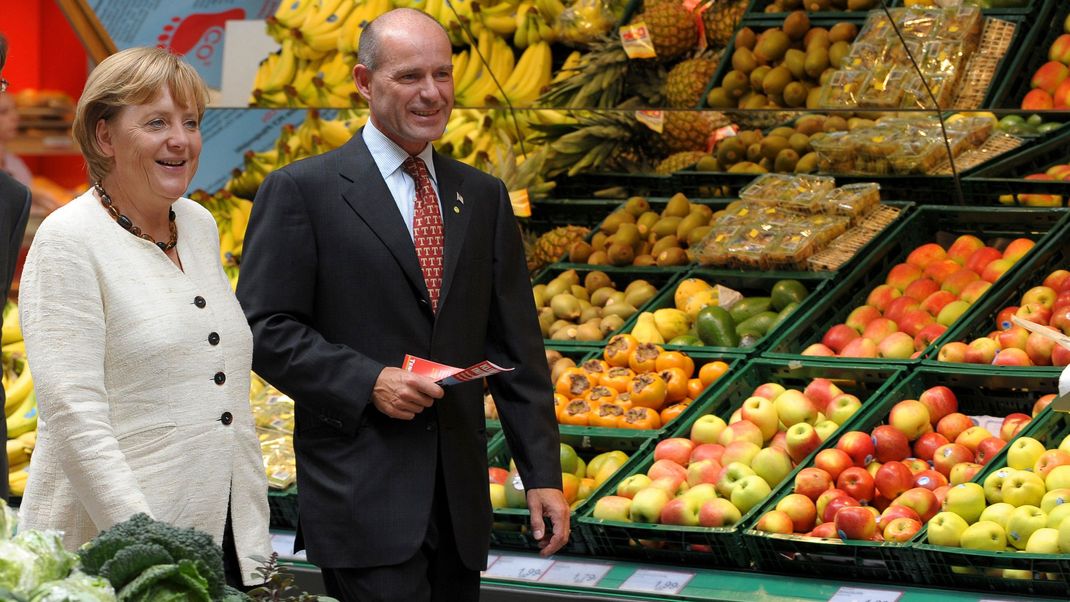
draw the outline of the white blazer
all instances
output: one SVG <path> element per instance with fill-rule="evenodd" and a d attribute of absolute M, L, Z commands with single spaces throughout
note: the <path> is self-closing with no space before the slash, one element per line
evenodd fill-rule
<path fill-rule="evenodd" d="M 100 532 L 140 511 L 176 525 L 204 530 L 221 543 L 229 501 L 237 552 L 246 581 L 257 565 L 249 556 L 270 556 L 266 478 L 249 402 L 252 338 L 247 322 L 222 270 L 217 229 L 210 212 L 185 197 L 174 202 L 182 271 L 154 245 L 120 228 L 90 190 L 49 216 L 36 233 L 20 282 L 19 311 L 39 407 L 38 440 L 21 509 L 21 526 L 63 530 L 65 546 L 74 549 Z"/>

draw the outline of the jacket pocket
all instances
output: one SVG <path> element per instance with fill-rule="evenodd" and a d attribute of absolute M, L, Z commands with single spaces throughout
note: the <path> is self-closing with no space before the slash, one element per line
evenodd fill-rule
<path fill-rule="evenodd" d="M 170 422 L 160 424 L 148 425 L 123 434 L 117 437 L 120 449 L 126 454 L 149 450 L 160 446 L 173 436 L 177 429 L 176 423 Z"/>

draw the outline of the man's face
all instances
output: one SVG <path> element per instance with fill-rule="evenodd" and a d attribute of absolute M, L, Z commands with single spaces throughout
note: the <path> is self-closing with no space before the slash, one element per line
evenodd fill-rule
<path fill-rule="evenodd" d="M 374 72 L 359 64 L 354 68 L 354 75 L 358 89 L 369 102 L 373 122 L 380 131 L 410 154 L 419 154 L 429 142 L 439 138 L 443 133 L 453 107 L 454 97 L 452 66 L 452 49 L 446 35 L 438 25 L 426 19 L 417 18 L 403 23 L 398 21 L 384 29 L 380 36 L 380 63 Z"/>

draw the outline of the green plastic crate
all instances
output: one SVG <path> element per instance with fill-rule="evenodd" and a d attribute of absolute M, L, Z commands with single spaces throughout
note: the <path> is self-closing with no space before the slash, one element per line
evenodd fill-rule
<path fill-rule="evenodd" d="M 786 359 L 801 357 L 800 352 L 810 344 L 819 341 L 830 327 L 843 322 L 854 308 L 864 304 L 869 292 L 884 281 L 892 267 L 904 261 L 912 250 L 925 243 L 936 242 L 947 248 L 959 234 L 972 234 L 1000 248 L 1015 238 L 1024 237 L 1038 240 L 1038 247 L 1043 249 L 1043 243 L 1067 218 L 1067 211 L 1052 209 L 948 207 L 944 206 L 925 206 L 918 208 L 877 242 L 860 253 L 850 272 L 835 288 L 827 293 L 828 299 L 799 319 L 763 352 L 763 357 Z M 917 364 L 920 359 L 896 360 L 880 358 L 848 358 L 853 362 L 888 364 Z M 1009 281 L 1022 268 L 1020 262 L 1003 276 Z M 958 320 L 969 321 L 973 307 Z M 942 335 L 930 347 L 937 347 L 944 342 Z M 1001 284 L 997 284 L 982 299 L 996 292 Z"/>
<path fill-rule="evenodd" d="M 660 268 L 640 268 L 605 266 L 594 266 L 586 264 L 552 264 L 537 275 L 532 285 L 545 284 L 569 269 L 573 269 L 579 274 L 581 286 L 586 275 L 594 271 L 601 271 L 607 274 L 615 284 L 618 290 L 623 291 L 627 284 L 644 278 L 659 291 L 656 295 L 636 309 L 641 311 L 650 306 L 653 300 L 665 290 L 674 290 L 676 282 L 685 274 L 686 270 L 667 270 Z M 595 341 L 575 341 L 544 339 L 546 345 L 558 345 L 564 348 L 590 349 L 603 347 L 612 335 L 624 331 L 628 323 L 634 320 L 633 316 L 623 321 L 622 327 L 610 333 L 602 339 Z M 576 267 L 564 267 L 567 265 L 575 265 Z"/>
<path fill-rule="evenodd" d="M 1070 597 L 1070 554 L 1040 554 L 1020 552 L 995 552 L 938 546 L 927 543 L 927 528 L 923 528 L 911 542 L 914 561 L 925 582 L 934 585 L 955 588 L 1014 593 L 1021 595 L 1041 595 Z M 1048 407 L 1032 420 L 1018 435 L 1036 438 L 1050 448 L 1057 447 L 1062 438 L 1070 434 L 1070 415 L 1057 412 Z M 981 483 L 993 472 L 1006 466 L 1007 447 L 974 477 L 973 482 Z M 1002 569 L 1031 571 L 1034 578 L 1003 578 Z M 1051 393 L 1056 387 L 1054 378 L 1049 380 Z"/>
<path fill-rule="evenodd" d="M 741 522 L 733 527 L 712 528 L 651 524 L 626 523 L 594 519 L 592 504 L 589 510 L 581 515 L 580 520 L 584 535 L 596 554 L 619 557 L 626 557 L 663 562 L 678 562 L 742 568 L 749 568 L 752 559 L 744 551 L 740 528 L 756 518 L 758 507 L 743 515 Z M 758 386 L 769 381 L 777 382 L 788 388 L 804 388 L 813 378 L 822 377 L 836 380 L 845 391 L 853 393 L 863 400 L 863 407 L 872 403 L 903 374 L 900 369 L 859 366 L 838 366 L 818 361 L 801 362 L 791 367 L 761 360 L 751 360 L 744 369 L 733 374 L 716 395 L 705 399 L 687 421 L 670 431 L 670 437 L 688 437 L 693 423 L 701 416 L 714 413 L 727 421 Z M 654 461 L 651 453 L 627 473 L 621 472 L 611 485 L 611 492 L 627 476 L 645 472 Z M 779 484 L 772 487 L 771 497 L 793 482 L 797 467 Z M 850 426 L 850 420 L 837 430 L 836 435 Z"/>
<path fill-rule="evenodd" d="M 1034 12 L 1024 24 L 1029 30 L 1019 37 L 1018 47 L 1012 46 L 1007 56 L 1011 59 L 1003 72 L 1003 77 L 992 80 L 997 84 L 991 91 L 986 99 L 985 106 L 995 108 L 1019 108 L 1025 95 L 1031 88 L 1031 79 L 1036 70 L 1048 60 L 1048 50 L 1056 38 L 1063 33 L 1062 22 L 1070 12 L 1070 5 L 1062 0 L 1034 0 Z"/>
<path fill-rule="evenodd" d="M 752 296 L 768 296 L 773 285 L 778 281 L 784 279 L 798 280 L 806 286 L 809 294 L 789 316 L 787 320 L 803 315 L 807 308 L 822 301 L 822 292 L 829 288 L 832 274 L 827 272 L 772 271 L 766 272 L 749 272 L 738 270 L 696 268 L 660 291 L 643 310 L 651 312 L 662 308 L 675 307 L 674 295 L 677 287 L 684 279 L 699 278 L 713 285 L 719 284 L 742 293 L 745 297 Z M 773 338 L 788 322 L 784 322 L 774 327 L 751 347 L 685 346 L 665 345 L 665 349 L 678 349 L 683 351 L 708 350 L 712 352 L 754 354 L 762 347 L 763 343 Z M 639 318 L 637 314 L 627 321 L 620 332 L 631 332 Z"/>
<path fill-rule="evenodd" d="M 743 533 L 743 538 L 760 569 L 771 572 L 815 575 L 828 578 L 845 577 L 866 580 L 918 581 L 920 573 L 915 570 L 909 545 L 890 542 L 847 541 L 789 536 L 765 533 L 754 530 L 755 519 Z M 878 425 L 887 423 L 887 417 L 893 406 L 904 399 L 917 399 L 925 389 L 939 385 L 949 386 L 958 398 L 960 411 L 968 415 L 1004 415 L 1014 412 L 1029 412 L 1036 398 L 1025 396 L 1025 391 L 1048 388 L 1053 382 L 1043 377 L 1017 377 L 1002 375 L 961 373 L 945 370 L 919 370 L 887 389 L 877 402 L 867 405 L 850 425 L 850 430 L 869 432 Z M 778 501 L 791 492 L 791 488 L 785 488 L 763 506 L 757 516 L 774 509 Z M 830 438 L 833 447 L 839 439 L 839 434 Z M 812 457 L 804 466 L 813 466 Z"/>
<path fill-rule="evenodd" d="M 1062 199 L 1059 205 L 1064 205 L 1070 195 L 1070 182 L 1058 180 L 1026 180 L 1026 176 L 1035 173 L 1043 173 L 1053 165 L 1070 163 L 1070 131 L 1062 131 L 1039 144 L 1024 145 L 1018 149 L 974 172 L 964 180 L 964 186 L 970 197 L 979 204 L 1018 204 L 1017 194 L 1059 195 Z M 1009 202 L 1002 202 L 1000 198 L 1013 197 Z"/>
<path fill-rule="evenodd" d="M 641 459 L 651 447 L 653 440 L 647 431 L 631 431 L 602 435 L 584 435 L 579 437 L 562 434 L 561 441 L 573 446 L 580 457 L 587 461 L 599 453 L 620 449 L 629 455 L 629 460 L 618 469 L 617 473 L 624 472 Z M 530 534 L 530 512 L 525 508 L 498 508 L 493 511 L 493 523 L 490 543 L 493 547 L 532 550 L 539 550 L 537 542 Z M 570 553 L 585 554 L 591 550 L 581 530 L 575 527 L 578 514 L 587 507 L 588 501 L 605 491 L 613 479 L 609 479 L 591 493 L 591 497 L 575 505 L 570 516 L 572 527 L 569 542 L 563 551 Z M 496 466 L 508 469 L 511 456 L 504 434 L 500 434 L 488 445 L 488 466 Z M 625 429 L 612 429 L 619 432 Z"/>
<path fill-rule="evenodd" d="M 996 316 L 1005 307 L 1017 304 L 1022 294 L 1030 288 L 1040 285 L 1046 275 L 1055 269 L 1070 269 L 1070 242 L 1064 227 L 1057 231 L 1044 247 L 1030 254 L 1025 263 L 1007 282 L 1001 284 L 994 294 L 986 295 L 972 312 L 969 320 L 962 320 L 946 333 L 942 344 L 954 341 L 969 342 L 974 339 L 987 336 L 990 331 L 1000 328 L 996 322 Z M 1014 367 L 1015 372 L 1035 373 L 1039 375 L 1058 374 L 1064 368 L 1060 366 Z M 938 361 L 939 346 L 933 346 L 925 356 L 923 364 L 951 367 L 964 365 Z M 1006 367 L 985 367 L 991 370 L 1006 370 Z"/>
<path fill-rule="evenodd" d="M 298 498 L 296 484 L 284 490 L 268 489 L 269 515 L 269 526 L 273 529 L 279 529 L 296 530 L 298 522 Z"/>

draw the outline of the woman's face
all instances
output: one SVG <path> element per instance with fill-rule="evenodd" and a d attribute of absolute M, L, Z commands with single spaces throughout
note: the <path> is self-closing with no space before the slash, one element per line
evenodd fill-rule
<path fill-rule="evenodd" d="M 109 190 L 113 195 L 118 191 L 136 204 L 151 200 L 159 200 L 170 203 L 185 193 L 196 171 L 202 144 L 199 121 L 195 108 L 178 106 L 168 88 L 164 87 L 157 97 L 144 104 L 123 107 L 111 120 L 98 122 L 96 132 L 101 150 L 116 162 L 107 177 Z"/>
<path fill-rule="evenodd" d="M 13 96 L 6 94 L 0 94 L 0 143 L 4 143 L 9 142 L 16 137 L 19 120 Z"/>

